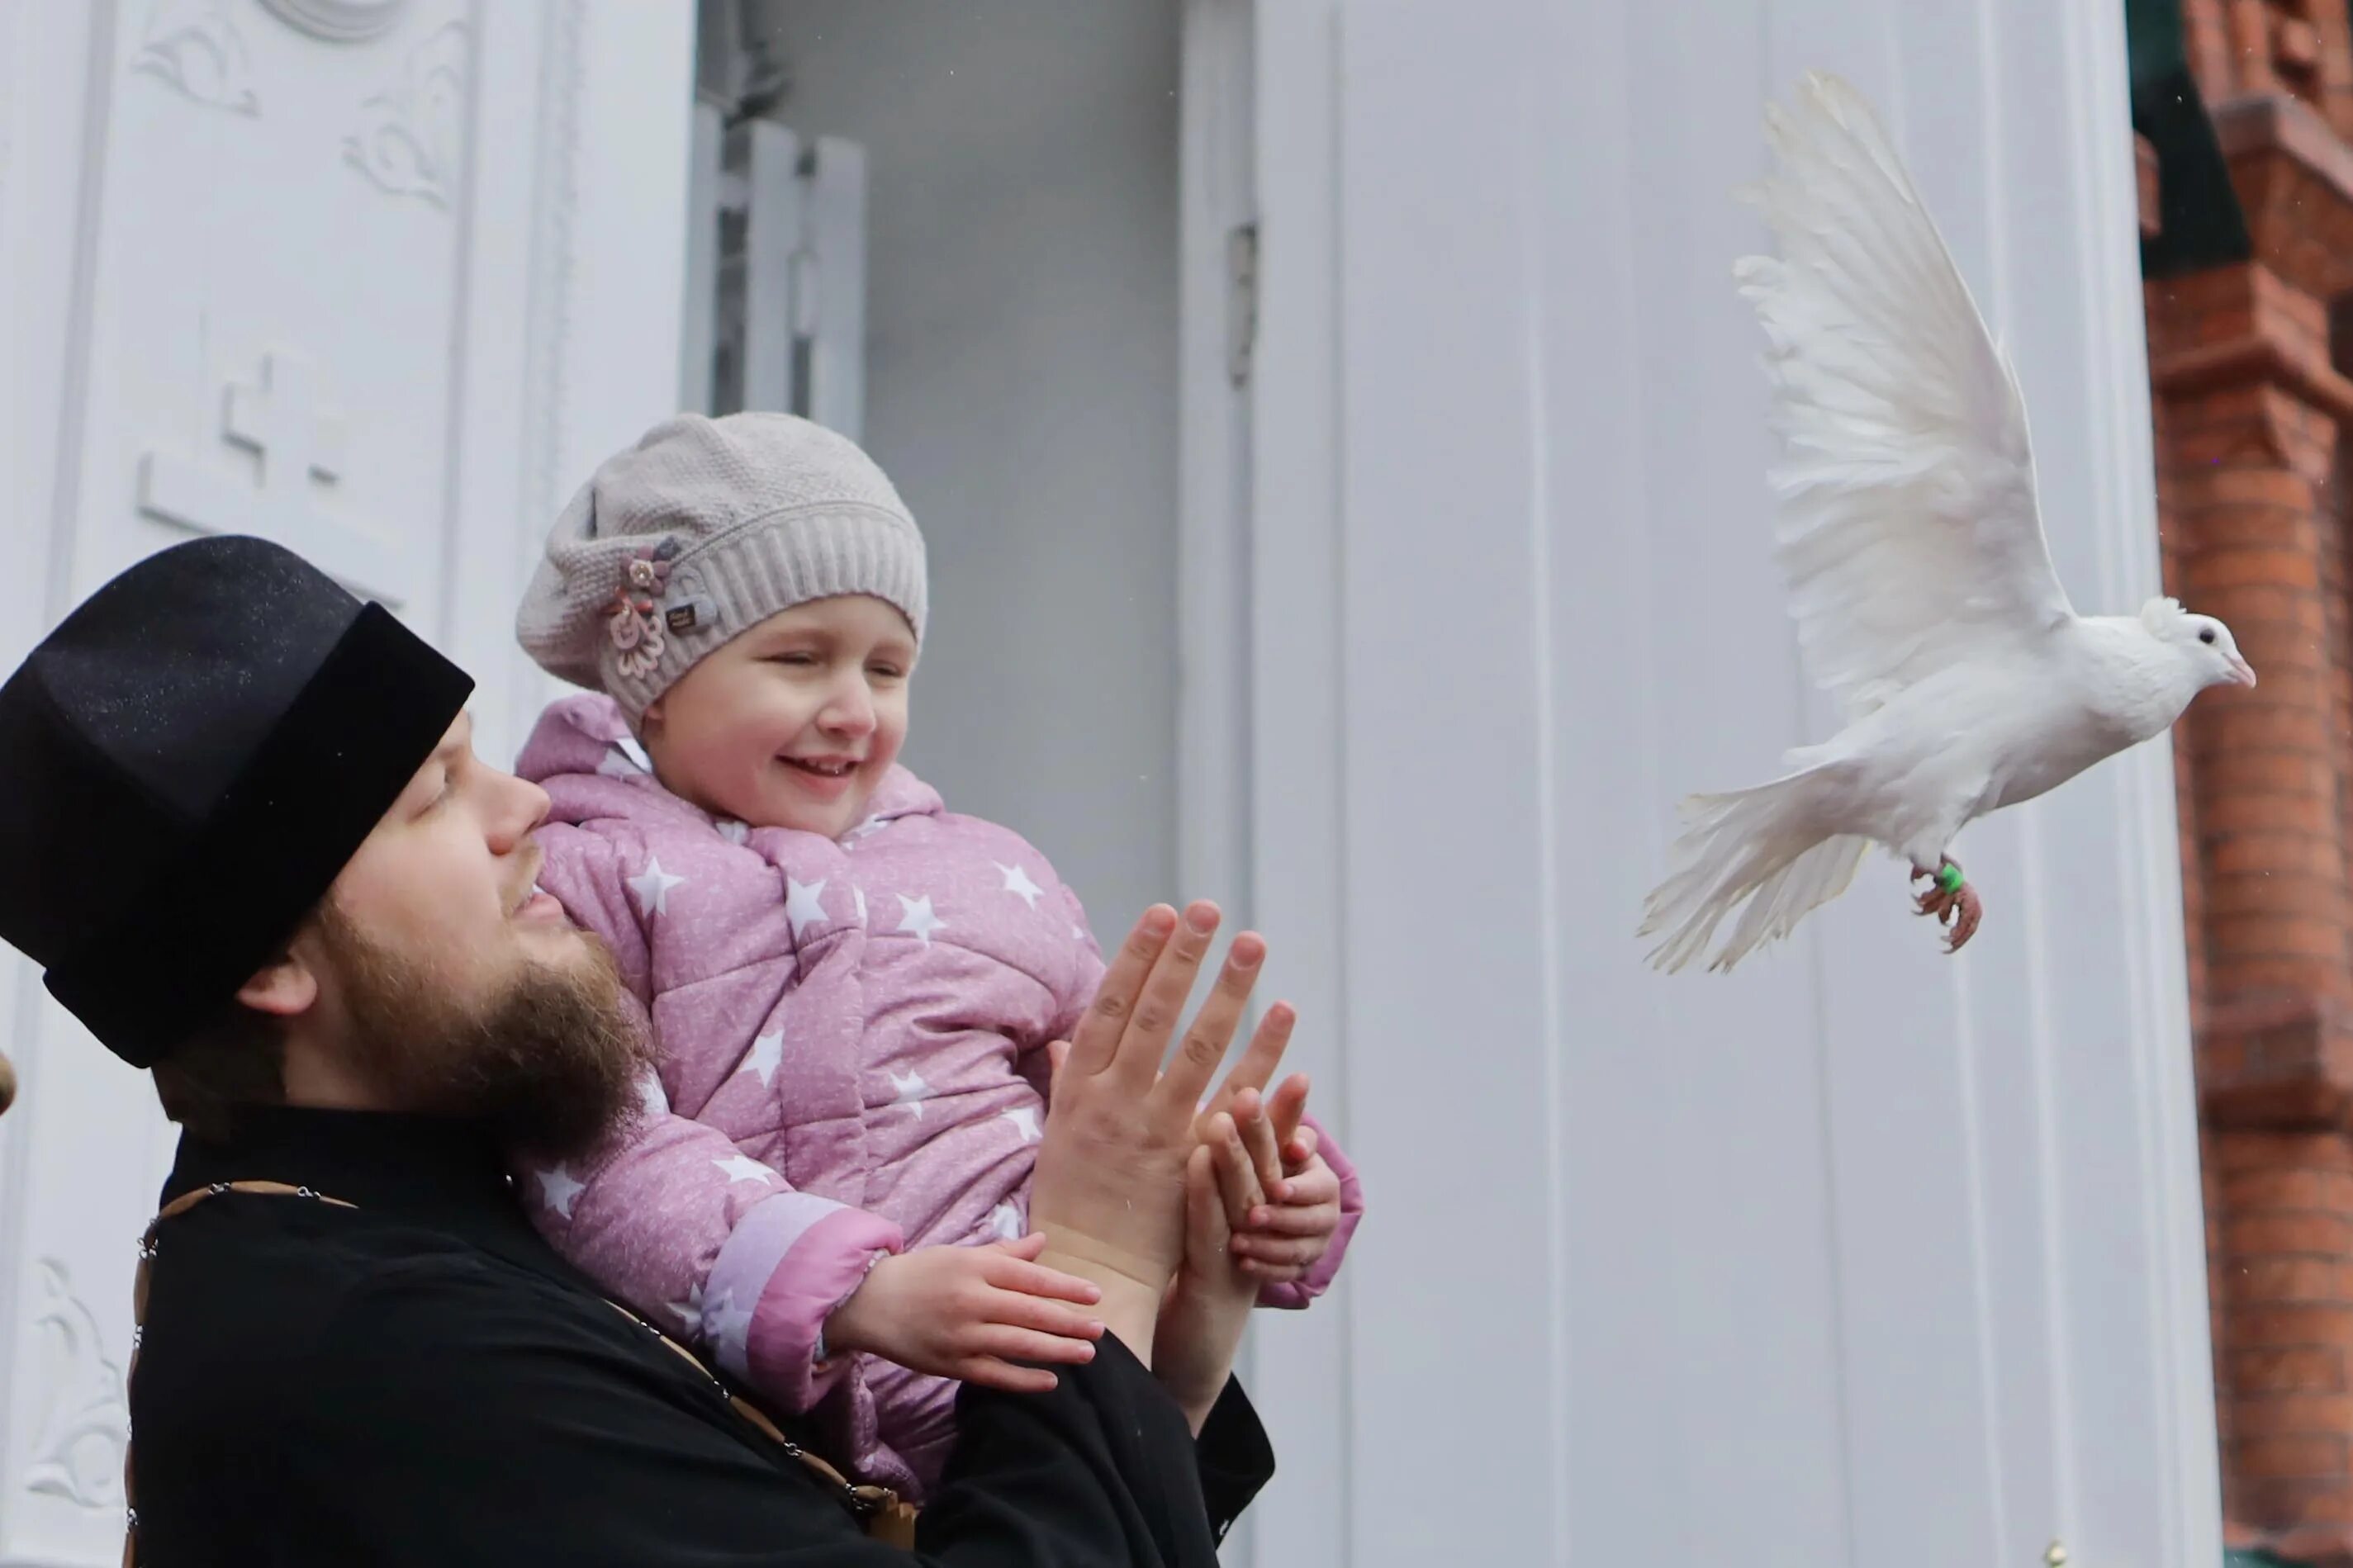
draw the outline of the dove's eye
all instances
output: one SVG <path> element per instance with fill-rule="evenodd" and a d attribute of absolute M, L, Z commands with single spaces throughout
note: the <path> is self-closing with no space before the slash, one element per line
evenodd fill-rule
<path fill-rule="evenodd" d="M 2211 628 L 2200 629 L 2198 635 L 2200 642 L 2211 646 L 2216 640 L 2216 632 Z"/>

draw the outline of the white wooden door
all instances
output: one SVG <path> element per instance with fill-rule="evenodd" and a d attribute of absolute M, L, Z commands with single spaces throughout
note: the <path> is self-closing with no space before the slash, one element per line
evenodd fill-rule
<path fill-rule="evenodd" d="M 2219 1557 L 2212 1417 L 2169 759 L 2154 745 L 1969 835 L 1961 853 L 1989 901 L 1988 927 L 1958 962 L 1942 957 L 1883 860 L 1783 952 L 1726 978 L 1651 975 L 1632 931 L 1683 793 L 1756 779 L 1831 717 L 1802 680 L 1769 559 L 1759 337 L 1728 271 L 1764 236 L 1730 194 L 1762 171 L 1761 104 L 1815 66 L 1845 73 L 1883 107 L 2027 387 L 2056 563 L 2082 605 L 2131 609 L 2158 581 L 2120 11 L 2101 0 L 1594 1 L 1301 0 L 1256 7 L 1261 298 L 1252 441 L 1250 847 L 1254 915 L 1274 943 L 1269 986 L 1303 1003 L 1302 1056 L 1364 1171 L 1373 1209 L 1335 1301 L 1258 1331 L 1255 1374 L 1285 1466 L 1252 1527 L 1258 1563 L 1544 1563 L 2027 1568 L 2057 1539 L 2083 1568 L 2201 1567 Z"/>
<path fill-rule="evenodd" d="M 693 20 L 691 0 L 598 8 L 573 0 L 96 0 L 0 10 L 0 307 L 9 334 L 0 376 L 0 465 L 10 503 L 0 514 L 0 662 L 10 668 L 60 614 L 136 557 L 201 531 L 275 537 L 394 608 L 477 675 L 480 747 L 503 761 L 544 685 L 512 645 L 513 605 L 545 521 L 595 460 L 670 410 L 677 373 Z M 30 967 L 11 957 L 0 968 L 0 1017 L 24 1083 L 0 1143 L 0 1563 L 90 1565 L 116 1560 L 132 1251 L 173 1142 L 144 1076 L 121 1067 L 48 1000 Z"/>

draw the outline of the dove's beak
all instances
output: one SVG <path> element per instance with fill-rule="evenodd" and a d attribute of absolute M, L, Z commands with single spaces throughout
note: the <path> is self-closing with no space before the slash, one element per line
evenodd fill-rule
<path fill-rule="evenodd" d="M 2258 684 L 2255 673 L 2244 658 L 2234 653 L 2231 658 L 2231 667 L 2234 681 L 2251 689 Z"/>

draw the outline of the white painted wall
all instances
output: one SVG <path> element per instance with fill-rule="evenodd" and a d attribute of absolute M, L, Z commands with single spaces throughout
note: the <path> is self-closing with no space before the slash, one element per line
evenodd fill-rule
<path fill-rule="evenodd" d="M 385 24 L 374 37 L 331 43 L 301 26 L 304 6 L 249 0 L 94 0 L 90 5 L 0 5 L 0 668 L 13 668 L 54 619 L 133 559 L 190 535 L 142 508 L 142 463 L 159 456 L 208 477 L 207 523 L 248 531 L 269 523 L 324 565 L 364 564 L 405 593 L 404 615 L 478 676 L 478 746 L 508 756 L 546 685 L 512 646 L 512 609 L 546 521 L 597 459 L 670 410 L 676 383 L 693 16 L 691 0 L 384 0 L 342 9 Z M 121 1068 L 45 996 L 37 974 L 12 955 L 0 962 L 0 1019 L 23 1079 L 19 1101 L 0 1123 L 0 1565 L 31 1568 L 120 1561 L 123 1394 L 134 1244 L 152 1210 L 172 1143 L 145 1076 Z M 270 353 L 306 361 L 343 433 L 333 481 L 264 465 L 221 437 L 225 390 L 252 384 Z M 288 473 L 280 512 L 257 504 Z"/>
<path fill-rule="evenodd" d="M 2131 605 L 2156 579 L 2119 19 L 2103 0 L 1735 0 L 1704 8 L 1622 0 L 1259 0 L 1255 112 L 1267 294 L 1251 419 L 1247 819 L 1230 831 L 1325 1110 L 1366 1166 L 1377 1212 L 1335 1300 L 1260 1327 L 1254 1375 L 1284 1467 L 1241 1548 L 1267 1564 L 1662 1561 L 1936 1568 L 2032 1562 L 2059 1535 L 2080 1564 L 2207 1565 L 2219 1556 L 2168 771 L 2153 749 L 1972 837 L 1993 921 L 1960 963 L 1942 961 L 1881 867 L 1783 956 L 1727 981 L 1649 976 L 1630 931 L 1682 791 L 1751 777 L 1828 716 L 1802 689 L 1767 559 L 1756 340 L 1725 273 L 1757 235 L 1725 194 L 1759 167 L 1758 102 L 1815 63 L 1844 68 L 1889 110 L 1978 291 L 2013 340 L 2034 415 L 2058 565 L 2084 604 Z M 110 571 L 171 535 L 133 510 L 125 461 L 164 438 L 227 464 L 206 420 L 265 337 L 316 345 L 362 435 L 341 482 L 431 584 L 419 620 L 486 678 L 491 750 L 511 744 L 541 693 L 506 643 L 511 601 L 546 516 L 594 461 L 665 410 L 674 388 L 691 22 L 685 0 L 414 0 L 381 45 L 333 52 L 245 0 L 0 7 L 0 663 Z M 1176 12 L 1149 5 L 889 7 L 811 0 L 795 117 L 874 153 L 872 438 L 932 535 L 940 605 L 914 757 L 963 805 L 1022 826 L 1073 876 L 1106 924 L 1172 888 L 1177 495 Z M 114 1067 L 6 963 L 0 999 L 26 1093 L 0 1127 L 0 1565 L 110 1562 L 131 1254 L 164 1152 L 144 1081 Z M 460 195 L 446 210 L 377 189 L 340 157 L 345 121 L 435 27 L 470 26 Z M 132 66 L 152 34 L 219 18 L 266 89 L 257 116 L 206 106 Z"/>
<path fill-rule="evenodd" d="M 1113 937 L 1149 902 L 1176 896 L 1178 23 L 1173 0 L 993 0 L 988 5 L 877 5 L 871 0 L 806 0 L 778 8 L 790 89 L 778 114 L 801 136 L 843 135 L 867 150 L 869 200 L 865 442 L 915 510 L 930 552 L 933 609 L 907 759 L 956 809 L 1007 823 L 1034 840 L 1082 897 L 1099 931 Z"/>
<path fill-rule="evenodd" d="M 2037 1562 L 2054 1537 L 2086 1568 L 2216 1561 L 2216 1481 L 2169 764 L 2157 745 L 1972 834 L 1962 853 L 1992 912 L 1966 956 L 1943 959 L 1883 861 L 1781 955 L 1725 978 L 1651 975 L 1632 932 L 1683 792 L 1751 781 L 1830 719 L 1802 681 L 1769 560 L 1758 337 L 1728 270 L 1763 235 L 1729 193 L 1762 170 L 1761 102 L 1814 66 L 1844 71 L 1883 106 L 2027 387 L 2058 567 L 2084 606 L 2131 607 L 2158 582 L 2120 10 L 2101 0 L 1727 0 L 1703 7 L 1625 0 L 1261 0 L 1257 108 L 1266 289 L 1255 424 L 1253 844 L 1255 913 L 1274 939 L 1273 984 L 1303 1000 L 1327 1103 L 1365 1169 L 1374 1207 L 1335 1311 L 1260 1328 L 1256 1378 L 1287 1468 L 1253 1526 L 1259 1563 L 1674 1563 L 1971 1568 Z"/>

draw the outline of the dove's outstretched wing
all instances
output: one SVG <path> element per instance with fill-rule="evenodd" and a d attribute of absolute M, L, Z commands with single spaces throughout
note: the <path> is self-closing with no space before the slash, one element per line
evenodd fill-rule
<path fill-rule="evenodd" d="M 1855 717 L 1957 659 L 2042 635 L 2074 614 L 2051 562 L 2038 511 L 2025 410 L 2015 379 L 1894 149 L 1862 97 L 1834 77 L 1808 77 L 1793 110 L 1769 108 L 1767 132 L 1780 166 L 1753 195 L 1779 243 L 1780 257 L 1744 258 L 1736 273 L 1767 331 L 1776 425 L 1786 448 L 1770 479 L 1781 503 L 1777 552 L 1810 671 Z"/>

